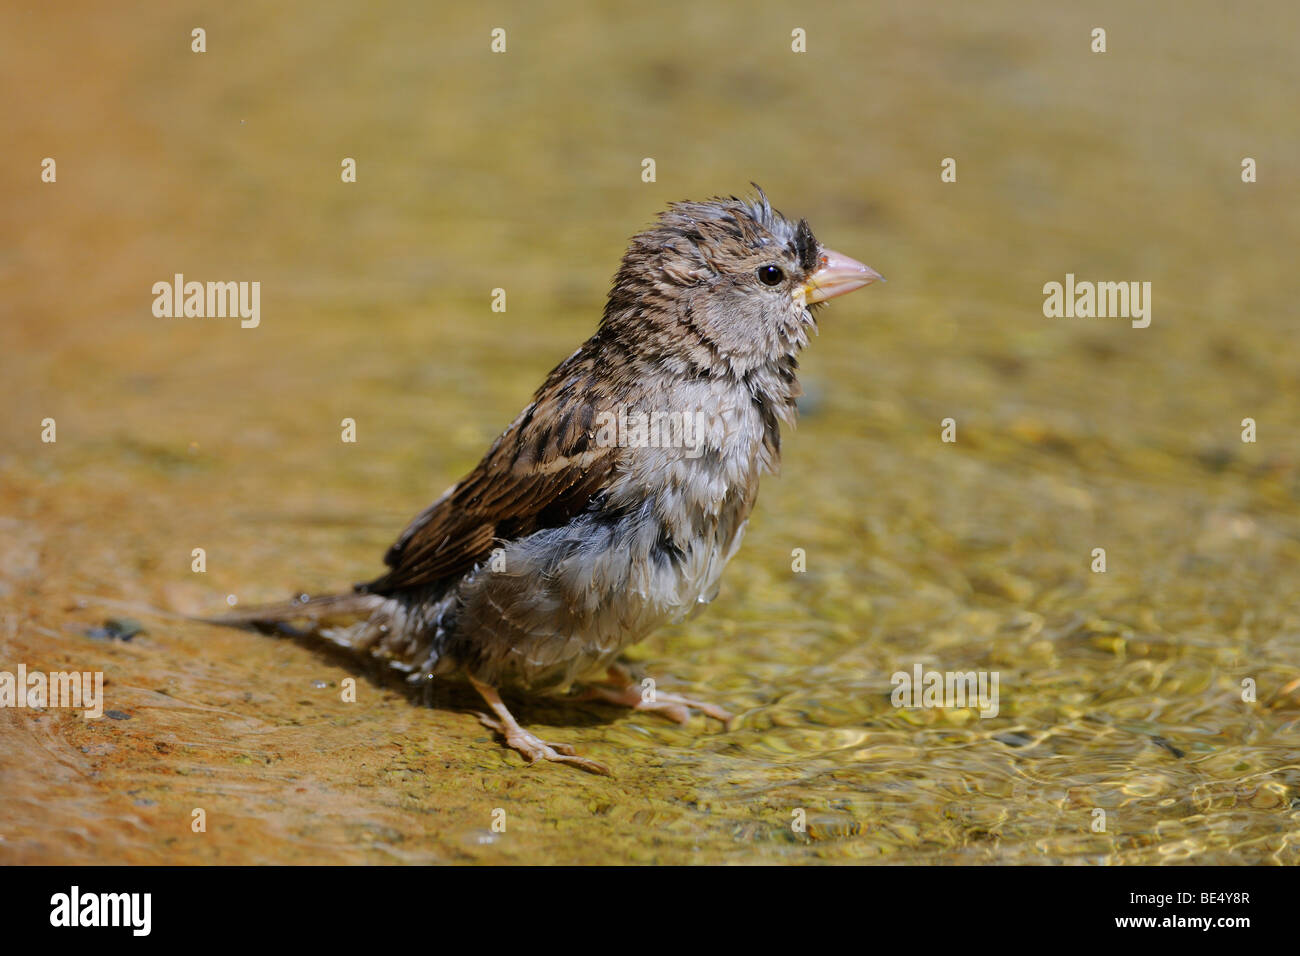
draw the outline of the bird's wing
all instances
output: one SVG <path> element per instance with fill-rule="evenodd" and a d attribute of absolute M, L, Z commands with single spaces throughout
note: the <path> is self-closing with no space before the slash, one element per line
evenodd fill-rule
<path fill-rule="evenodd" d="M 494 444 L 474 471 L 413 520 L 384 557 L 391 571 L 359 589 L 380 594 L 426 585 L 463 573 L 487 558 L 498 542 L 563 524 L 585 509 L 593 496 L 608 484 L 617 469 L 623 448 L 598 446 L 591 436 L 596 407 L 592 391 L 583 388 L 585 376 L 566 372 L 563 364 L 548 380 L 534 401 Z"/>

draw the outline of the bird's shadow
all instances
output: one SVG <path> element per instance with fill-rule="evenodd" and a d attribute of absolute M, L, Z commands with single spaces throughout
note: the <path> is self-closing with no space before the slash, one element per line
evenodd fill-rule
<path fill-rule="evenodd" d="M 454 679 L 436 678 L 415 682 L 408 680 L 406 674 L 379 658 L 327 643 L 308 632 L 283 624 L 263 625 L 250 624 L 244 629 L 265 635 L 288 640 L 330 663 L 362 676 L 374 687 L 400 692 L 414 705 L 474 714 L 491 713 L 486 702 L 468 683 Z M 628 709 L 596 700 L 535 697 L 503 691 L 502 696 L 512 715 L 522 724 L 586 727 L 611 724 Z"/>

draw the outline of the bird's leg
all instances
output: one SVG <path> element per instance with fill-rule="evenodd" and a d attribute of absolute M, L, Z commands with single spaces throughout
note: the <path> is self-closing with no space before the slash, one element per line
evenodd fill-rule
<path fill-rule="evenodd" d="M 478 713 L 480 721 L 503 736 L 507 745 L 521 754 L 531 764 L 539 759 L 570 764 L 592 773 L 612 776 L 608 768 L 596 761 L 578 755 L 570 745 L 548 742 L 523 729 L 509 712 L 495 688 L 468 675 L 469 681 L 496 715 L 494 719 L 485 714 Z"/>
<path fill-rule="evenodd" d="M 692 708 L 727 724 L 734 716 L 722 708 L 710 703 L 698 701 L 684 696 L 655 690 L 646 698 L 631 672 L 623 665 L 616 663 L 607 668 L 607 681 L 591 685 L 581 699 L 596 699 L 642 711 L 656 712 L 681 724 L 688 723 Z"/>

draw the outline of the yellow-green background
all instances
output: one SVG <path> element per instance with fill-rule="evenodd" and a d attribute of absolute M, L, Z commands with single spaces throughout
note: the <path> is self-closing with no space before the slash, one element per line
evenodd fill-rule
<path fill-rule="evenodd" d="M 1292 3 L 735 3 L 437 4 L 5 4 L 0 24 L 0 668 L 104 670 L 109 706 L 130 720 L 0 711 L 0 862 L 1170 862 L 1297 863 L 1300 854 L 1300 608 L 1300 432 L 1298 316 L 1300 14 Z M 366 580 L 404 521 L 469 468 L 549 369 L 593 330 L 625 240 L 669 200 L 743 191 L 752 179 L 829 245 L 873 265 L 891 281 L 831 304 L 802 366 L 809 402 L 712 609 L 638 647 L 636 657 L 664 686 L 720 701 L 742 715 L 729 733 L 701 720 L 687 728 L 598 706 L 513 702 L 529 726 L 614 766 L 612 781 L 550 764 L 527 769 L 467 712 L 473 698 L 451 691 L 426 708 L 360 669 L 295 643 L 151 615 L 151 607 L 191 615 Z M 1002 713 L 894 710 L 889 676 L 918 662 L 933 670 L 998 670 Z M 153 317 L 151 284 L 179 272 L 194 280 L 260 280 L 262 324 Z M 1043 318 L 1041 286 L 1065 276 L 1153 283 L 1153 322 Z M 84 632 L 124 613 L 148 628 L 130 643 L 92 641 Z M 508 53 L 488 53 L 491 28 L 507 29 Z M 339 442 L 341 418 L 358 421 L 359 443 Z M 357 158 L 359 182 L 340 183 L 342 157 Z M 791 833 L 792 809 L 808 811 L 812 833 Z M 1107 548 L 1107 574 L 1088 571 L 1093 547 Z M 939 162 L 957 158 L 958 183 L 940 183 Z M 43 157 L 57 159 L 58 184 L 38 180 Z M 944 417 L 958 420 L 958 443 L 938 441 Z M 1243 417 L 1258 421 L 1258 444 L 1239 441 Z M 358 704 L 338 699 L 347 676 L 358 676 Z M 208 573 L 190 573 L 192 548 L 207 549 Z M 44 417 L 58 420 L 58 444 L 40 443 Z M 1095 26 L 1108 30 L 1108 53 L 1089 52 Z M 1258 160 L 1259 182 L 1240 182 L 1244 156 Z M 193 27 L 207 29 L 207 53 L 189 52 Z M 494 287 L 508 289 L 508 312 L 489 311 Z M 807 30 L 808 53 L 790 52 L 792 28 Z M 641 158 L 656 158 L 658 182 L 640 181 Z M 487 833 L 496 807 L 507 810 L 507 833 Z M 791 573 L 791 549 L 806 549 L 808 573 Z M 208 832 L 190 832 L 193 808 L 206 809 Z"/>

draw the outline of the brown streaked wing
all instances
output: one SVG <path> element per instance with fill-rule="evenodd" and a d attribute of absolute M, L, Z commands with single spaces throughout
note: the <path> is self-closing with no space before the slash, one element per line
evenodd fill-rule
<path fill-rule="evenodd" d="M 586 508 L 591 497 L 608 484 L 619 462 L 621 448 L 595 446 L 587 434 L 590 406 L 566 389 L 558 389 L 529 406 L 466 478 L 414 519 L 384 557 L 391 571 L 359 589 L 380 594 L 426 585 L 465 572 L 488 557 L 499 540 L 508 540 L 544 528 L 562 525 Z M 587 406 L 573 414 L 575 401 Z M 572 411 L 567 415 L 557 412 L 564 405 Z"/>

